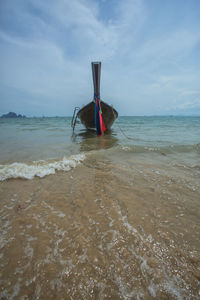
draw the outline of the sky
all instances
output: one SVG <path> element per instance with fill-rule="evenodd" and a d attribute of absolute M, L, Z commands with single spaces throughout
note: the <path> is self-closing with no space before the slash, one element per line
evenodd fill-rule
<path fill-rule="evenodd" d="M 77 0 L 0 0 L 0 115 L 11 111 L 29 116 L 72 116 L 75 105 L 81 107 L 93 99 L 93 85 L 91 67 L 91 61 L 102 61 L 101 80 L 101 97 L 103 101 L 113 105 L 120 115 L 200 115 L 200 0 L 192 0 Z"/>

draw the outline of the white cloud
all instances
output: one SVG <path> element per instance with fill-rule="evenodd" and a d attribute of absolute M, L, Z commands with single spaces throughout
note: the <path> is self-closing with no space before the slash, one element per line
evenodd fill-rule
<path fill-rule="evenodd" d="M 176 106 L 176 109 L 182 109 L 180 110 L 184 109 L 184 110 L 200 108 L 200 96 L 199 94 L 199 98 L 193 99 L 195 100 L 185 102 L 180 104 Z"/>
<path fill-rule="evenodd" d="M 117 1 L 112 17 L 112 21 L 107 22 L 101 16 L 98 2 L 90 0 L 72 0 L 48 1 L 40 0 L 19 1 L 19 5 L 15 5 L 12 1 L 8 0 L 5 9 L 12 11 L 12 22 L 8 19 L 7 27 L 1 25 L 0 34 L 0 41 L 1 45 L 0 56 L 2 71 L 0 78 L 0 84 L 19 90 L 20 95 L 27 97 L 28 93 L 36 102 L 41 101 L 41 105 L 50 114 L 59 114 L 57 107 L 63 107 L 67 114 L 72 113 L 74 106 L 87 103 L 92 95 L 92 82 L 90 64 L 91 60 L 102 60 L 102 96 L 119 109 L 120 114 L 126 113 L 135 114 L 151 114 L 158 110 L 158 104 L 163 112 L 176 102 L 181 105 L 181 101 L 187 103 L 185 97 L 192 97 L 193 93 L 185 95 L 186 91 L 195 91 L 198 85 L 199 71 L 189 64 L 190 57 L 193 50 L 198 44 L 200 40 L 199 31 L 185 28 L 176 28 L 168 31 L 167 35 L 157 35 L 151 32 L 142 39 L 142 32 L 148 29 L 148 13 L 145 1 L 137 0 L 129 0 Z M 54 105 L 55 99 L 59 105 Z"/>

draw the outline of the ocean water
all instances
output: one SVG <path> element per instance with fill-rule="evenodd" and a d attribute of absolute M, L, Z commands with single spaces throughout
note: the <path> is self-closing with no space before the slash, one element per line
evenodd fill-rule
<path fill-rule="evenodd" d="M 0 247 L 0 299 L 160 299 L 200 299 L 200 143 L 200 117 L 155 117 L 118 117 L 111 131 L 99 138 L 94 131 L 86 131 L 81 124 L 77 124 L 73 135 L 71 127 L 71 118 L 46 118 L 0 119 L 0 220 L 1 224 Z"/>
<path fill-rule="evenodd" d="M 86 151 L 103 149 L 109 148 L 120 149 L 124 147 L 130 147 L 130 151 L 140 153 L 152 151 L 155 152 L 163 152 L 167 154 L 178 153 L 193 153 L 198 154 L 200 145 L 200 117 L 119 117 L 109 133 L 104 135 L 101 139 L 97 139 L 95 131 L 86 132 L 82 125 L 77 124 L 74 134 L 72 136 L 71 121 L 71 117 L 64 118 L 58 117 L 56 118 L 37 118 L 15 119 L 0 119 L 0 163 L 3 164 L 15 162 L 28 162 L 40 160 L 59 159 Z"/>

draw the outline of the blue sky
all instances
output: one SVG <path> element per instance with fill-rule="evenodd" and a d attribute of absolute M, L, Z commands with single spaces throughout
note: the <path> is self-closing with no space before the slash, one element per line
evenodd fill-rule
<path fill-rule="evenodd" d="M 75 106 L 82 106 L 92 100 L 93 92 L 91 65 L 91 61 L 102 61 L 101 92 L 102 99 L 116 108 L 120 115 L 137 115 L 200 114 L 200 0 L 194 0 L 150 0 L 21 0 L 0 0 L 0 114 L 12 111 L 30 116 L 71 116 Z"/>

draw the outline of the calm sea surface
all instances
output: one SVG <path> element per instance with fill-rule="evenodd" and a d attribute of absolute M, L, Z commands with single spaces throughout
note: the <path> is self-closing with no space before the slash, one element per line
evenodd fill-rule
<path fill-rule="evenodd" d="M 200 299 L 200 139 L 200 117 L 119 117 L 110 132 L 99 138 L 94 131 L 88 132 L 78 123 L 72 135 L 71 118 L 59 118 L 0 119 L 0 299 Z"/>
<path fill-rule="evenodd" d="M 72 137 L 71 118 L 38 118 L 16 119 L 0 119 L 0 163 L 23 162 L 44 159 L 57 159 L 74 154 L 82 153 L 83 151 L 113 147 L 117 148 L 129 146 L 132 152 L 163 151 L 167 153 L 182 153 L 190 152 L 199 153 L 200 141 L 200 117 L 119 117 L 115 123 L 110 133 L 105 135 L 102 139 L 97 139 L 95 132 L 86 132 L 81 125 L 76 125 L 75 133 Z"/>

